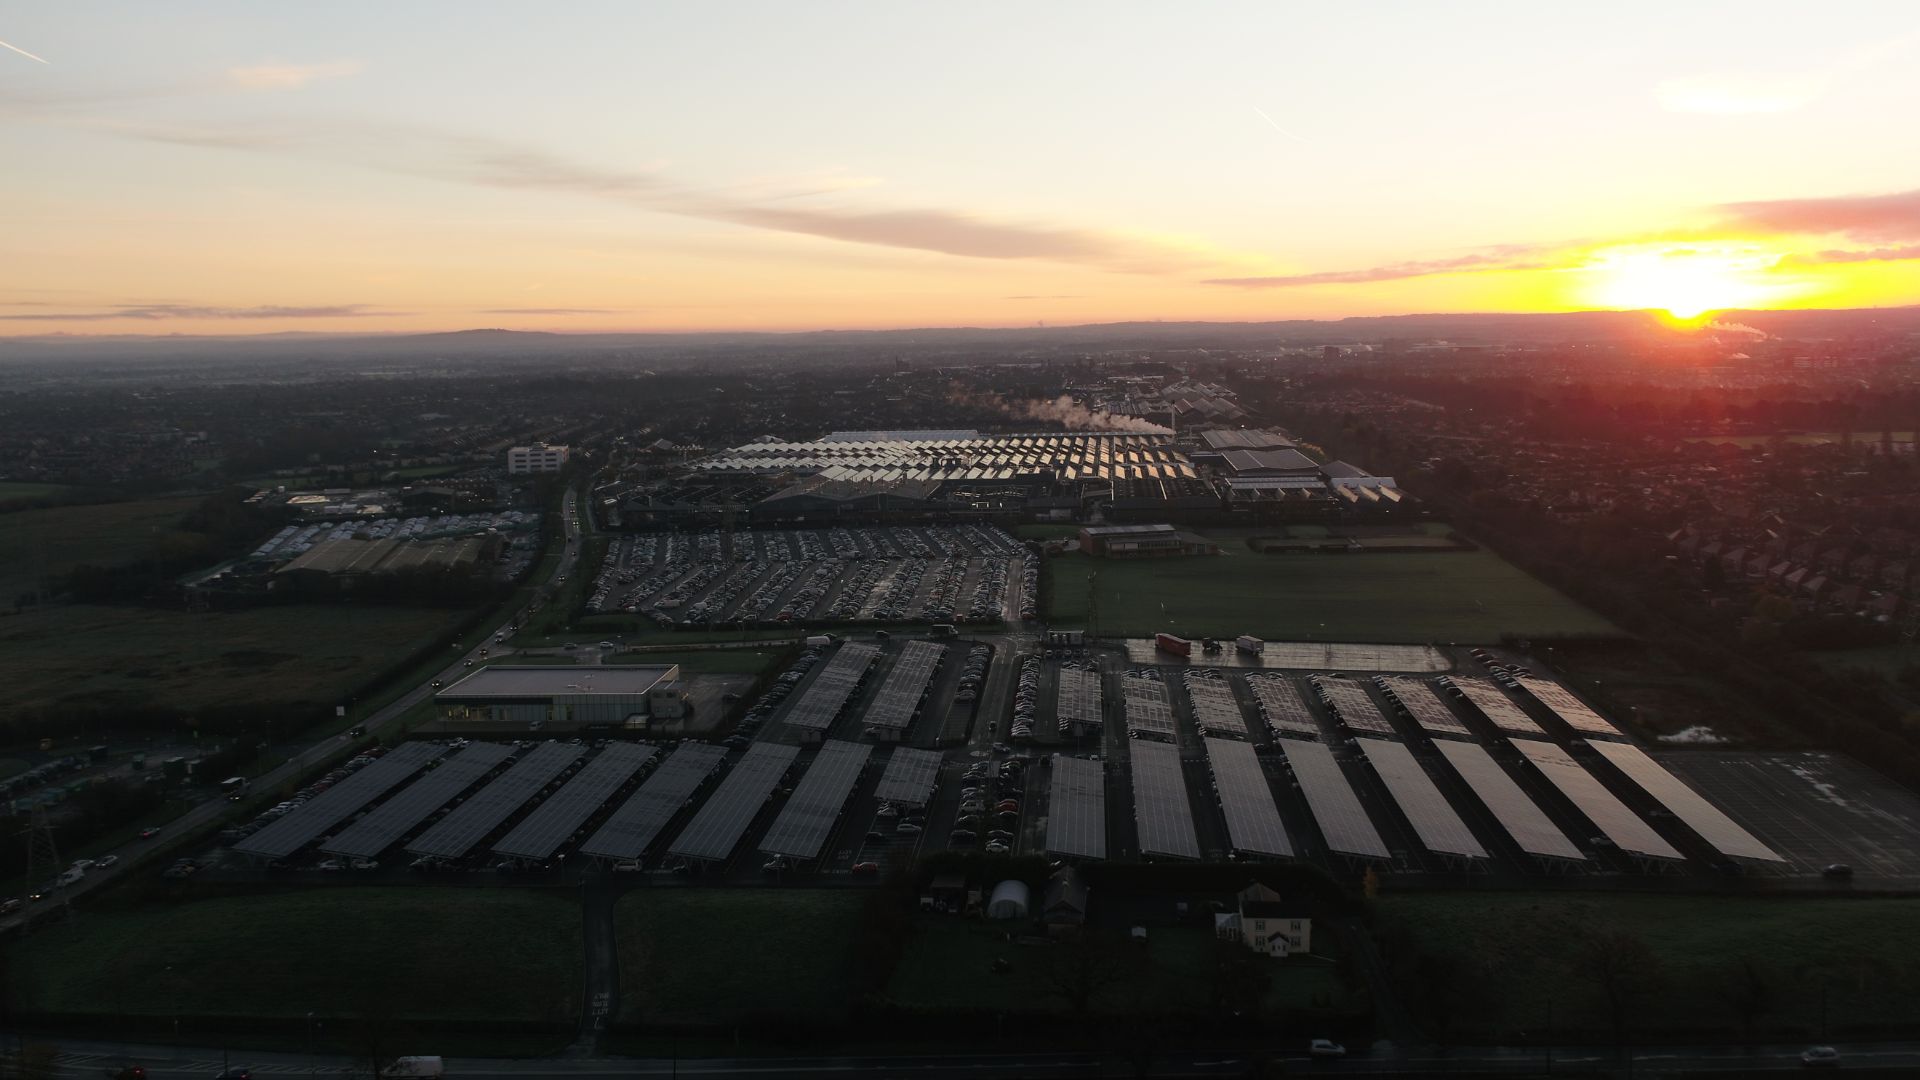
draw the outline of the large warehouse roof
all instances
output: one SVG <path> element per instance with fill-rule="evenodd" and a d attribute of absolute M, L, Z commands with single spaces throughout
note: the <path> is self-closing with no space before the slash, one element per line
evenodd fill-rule
<path fill-rule="evenodd" d="M 437 701 L 476 702 L 526 702 L 562 699 L 623 698 L 644 696 L 658 684 L 678 678 L 678 665 L 612 666 L 539 666 L 497 665 L 480 669 L 435 694 Z"/>

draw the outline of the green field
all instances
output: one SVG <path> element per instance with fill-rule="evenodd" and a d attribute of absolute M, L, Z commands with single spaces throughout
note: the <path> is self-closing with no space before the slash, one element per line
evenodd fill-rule
<path fill-rule="evenodd" d="M 20 511 L 0 518 L 0 610 L 10 606 L 18 595 L 38 587 L 45 578 L 60 575 L 80 564 L 120 565 L 164 547 L 169 536 L 177 532 L 178 519 L 202 500 L 195 498 L 174 498 Z"/>
<path fill-rule="evenodd" d="M 1086 627 L 1088 619 L 1089 579 L 1098 572 L 1097 631 L 1102 636 L 1146 636 L 1163 631 L 1188 636 L 1230 637 L 1248 633 L 1271 640 L 1434 643 L 1495 641 L 1504 633 L 1527 635 L 1617 634 L 1610 623 L 1488 551 L 1358 555 L 1256 554 L 1228 543 L 1220 556 L 1164 559 L 1108 560 L 1073 554 L 1048 559 L 1044 564 L 1051 577 L 1045 614 L 1050 623 Z"/>
<path fill-rule="evenodd" d="M 0 617 L 0 684 L 8 687 L 7 707 L 44 705 L 70 698 L 151 703 L 188 709 L 207 705 L 304 702 L 335 703 L 337 696 L 442 634 L 461 614 L 450 610 L 318 605 L 201 613 L 85 605 L 53 605 Z"/>
<path fill-rule="evenodd" d="M 1551 1001 L 1557 1030 L 1605 1037 L 1611 1025 L 1594 972 L 1604 956 L 1633 955 L 1618 949 L 1600 950 L 1590 942 L 1592 930 L 1618 931 L 1645 944 L 1644 959 L 1623 966 L 1644 977 L 1645 989 L 1630 999 L 1630 1031 L 1676 1034 L 1736 1030 L 1744 1027 L 1737 999 L 1759 1002 L 1752 1029 L 1815 1038 L 1823 985 L 1834 1036 L 1887 1024 L 1911 1024 L 1914 996 L 1920 993 L 1920 899 L 1508 894 L 1396 894 L 1377 900 L 1375 925 L 1389 963 L 1402 974 L 1402 993 L 1429 1024 L 1450 1009 L 1456 1029 L 1484 1036 L 1538 1028 Z M 1414 967 L 1408 946 L 1440 959 L 1425 970 Z"/>
<path fill-rule="evenodd" d="M 90 909 L 78 921 L 18 940 L 7 949 L 6 989 L 14 1011 L 78 1014 L 231 1017 L 357 1016 L 375 1008 L 405 1019 L 571 1023 L 578 1017 L 583 949 L 578 905 L 560 896 L 503 889 L 345 888 L 202 899 L 125 911 Z"/>
<path fill-rule="evenodd" d="M 76 489 L 70 486 L 58 484 L 4 481 L 0 481 L 0 503 L 10 502 L 18 500 L 56 500 L 64 497 Z"/>
<path fill-rule="evenodd" d="M 616 910 L 620 983 L 620 1020 L 623 1024 L 737 1021 L 756 1012 L 842 1015 L 853 1001 L 851 942 L 867 895 L 864 890 L 657 889 L 628 893 Z"/>

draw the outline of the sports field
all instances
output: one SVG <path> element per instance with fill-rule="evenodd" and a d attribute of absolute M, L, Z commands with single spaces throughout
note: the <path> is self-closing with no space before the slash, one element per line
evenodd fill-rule
<path fill-rule="evenodd" d="M 1753 1030 L 1815 1039 L 1823 985 L 1834 1038 L 1880 1025 L 1911 1023 L 1911 1003 L 1920 992 L 1920 899 L 1871 898 L 1429 893 L 1384 895 L 1376 902 L 1375 929 L 1411 1007 L 1429 1022 L 1452 1009 L 1455 1027 L 1480 1033 L 1537 1029 L 1551 1001 L 1555 1024 L 1571 1042 L 1579 1032 L 1610 1038 L 1611 1024 L 1596 972 L 1605 956 L 1631 979 L 1630 1029 L 1644 1033 L 1740 1031 L 1749 1008 Z M 1593 930 L 1615 932 L 1641 945 L 1601 949 L 1591 944 Z M 1437 959 L 1421 967 L 1413 949 Z"/>
<path fill-rule="evenodd" d="M 397 1018 L 569 1023 L 578 1017 L 583 951 L 578 904 L 563 896 L 505 889 L 342 888 L 202 899 L 130 910 L 90 909 L 76 923 L 53 927 L 8 945 L 6 987 L 15 1011 L 75 1014 L 213 1017 L 356 1017 L 376 1008 Z"/>
<path fill-rule="evenodd" d="M 46 705 L 65 699 L 142 702 L 185 709 L 220 704 L 312 702 L 335 705 L 337 696 L 442 634 L 462 614 L 452 610 L 319 605 L 263 608 L 225 612 L 198 612 L 86 605 L 53 605 L 0 617 L 0 684 L 8 687 L 7 708 Z"/>
<path fill-rule="evenodd" d="M 1503 635 L 1591 635 L 1619 633 L 1610 623 L 1486 550 L 1414 554 L 1257 554 L 1229 541 L 1220 556 L 1108 561 L 1074 553 L 1047 559 L 1046 618 L 1053 624 L 1088 627 L 1090 598 L 1097 609 L 1092 628 L 1103 636 L 1148 636 L 1163 631 L 1188 636 L 1230 637 L 1245 633 L 1273 640 L 1372 642 L 1491 642 Z"/>
<path fill-rule="evenodd" d="M 0 609 L 10 608 L 16 596 L 38 586 L 46 577 L 57 576 L 81 564 L 122 565 L 162 547 L 176 530 L 179 519 L 202 500 L 190 497 L 28 510 L 0 517 Z"/>

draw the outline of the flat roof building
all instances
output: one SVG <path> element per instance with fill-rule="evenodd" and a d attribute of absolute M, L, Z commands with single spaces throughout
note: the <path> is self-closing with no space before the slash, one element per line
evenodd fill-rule
<path fill-rule="evenodd" d="M 508 451 L 507 463 L 509 475 L 558 472 L 570 457 L 570 447 L 549 445 L 544 443 L 535 443 L 529 446 L 512 447 Z"/>
<path fill-rule="evenodd" d="M 650 697 L 655 690 L 679 680 L 679 665 L 635 666 L 537 666 L 499 665 L 479 669 L 435 694 L 444 720 L 488 723 L 531 730 L 549 727 L 563 729 L 608 725 L 623 725 L 650 717 Z"/>

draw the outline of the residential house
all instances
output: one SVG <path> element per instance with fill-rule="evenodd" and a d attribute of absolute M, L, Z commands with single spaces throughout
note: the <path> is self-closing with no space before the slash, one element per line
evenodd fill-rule
<path fill-rule="evenodd" d="M 1216 936 L 1223 940 L 1237 940 L 1253 951 L 1280 958 L 1311 951 L 1311 920 L 1298 907 L 1287 904 L 1276 890 L 1255 882 L 1238 893 L 1236 912 L 1217 913 L 1215 917 Z"/>

